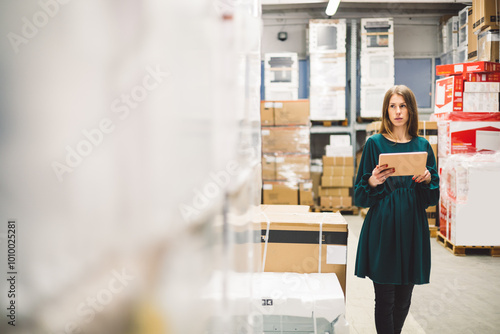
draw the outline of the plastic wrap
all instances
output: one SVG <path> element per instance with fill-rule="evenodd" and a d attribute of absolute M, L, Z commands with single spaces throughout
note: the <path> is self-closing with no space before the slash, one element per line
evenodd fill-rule
<path fill-rule="evenodd" d="M 309 56 L 310 62 L 310 86 L 321 86 L 346 87 L 346 54 L 330 53 L 314 53 Z"/>
<path fill-rule="evenodd" d="M 345 87 L 310 87 L 310 110 L 311 114 L 310 116 L 311 120 L 345 120 L 346 116 L 345 101 L 346 97 L 345 92 Z"/>
<path fill-rule="evenodd" d="M 315 53 L 329 53 L 333 52 L 342 53 L 346 53 L 346 19 L 332 20 L 325 20 L 315 19 L 313 20 L 309 20 L 309 38 L 308 51 L 310 54 Z"/>
<path fill-rule="evenodd" d="M 500 246 L 500 228 L 495 210 L 490 210 L 498 205 L 497 191 L 500 186 L 500 151 L 489 154 L 475 154 L 469 155 L 459 154 L 448 157 L 442 169 L 440 180 L 441 197 L 440 220 L 440 232 L 455 245 L 474 246 Z"/>
<path fill-rule="evenodd" d="M 310 153 L 310 134 L 309 127 L 302 126 L 300 127 L 262 127 L 261 133 L 262 135 L 262 153 Z"/>
<path fill-rule="evenodd" d="M 0 28 L 4 37 L 0 43 L 2 58 L 2 87 L 9 87 L 2 101 L 0 141 L 1 168 L 0 233 L 2 246 L 7 220 L 14 218 L 18 221 L 18 279 L 15 285 L 18 321 L 15 327 L 0 322 L 0 333 L 58 333 L 81 332 L 97 334 L 132 333 L 202 333 L 206 316 L 230 314 L 235 305 L 223 299 L 215 300 L 208 309 L 199 307 L 200 291 L 214 270 L 252 270 L 250 257 L 261 258 L 247 238 L 236 239 L 237 231 L 251 231 L 249 210 L 260 203 L 260 126 L 259 122 L 261 10 L 260 1 L 223 1 L 199 0 L 187 2 L 133 1 L 124 2 L 76 1 L 25 1 L 4 3 L 0 12 Z M 233 251 L 241 245 L 246 256 L 234 262 Z M 7 269 L 5 248 L 1 251 L 0 266 Z M 251 314 L 251 304 L 248 298 L 239 303 Z M 1 309 L 7 310 L 9 299 L 0 298 Z M 223 321 L 221 332 L 228 332 Z M 254 333 L 252 326 L 244 332 Z"/>
<path fill-rule="evenodd" d="M 366 18 L 361 20 L 361 48 L 362 52 L 368 51 L 387 50 L 394 50 L 394 23 L 392 18 Z"/>
<path fill-rule="evenodd" d="M 361 66 L 360 70 L 361 76 L 361 84 L 365 85 L 390 84 L 394 84 L 394 52 L 380 52 L 363 52 L 360 54 L 361 62 Z"/>

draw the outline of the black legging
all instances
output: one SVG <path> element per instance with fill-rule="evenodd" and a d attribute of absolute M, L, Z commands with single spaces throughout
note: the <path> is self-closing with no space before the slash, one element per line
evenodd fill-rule
<path fill-rule="evenodd" d="M 375 296 L 375 321 L 377 332 L 379 334 L 400 334 L 410 307 L 412 292 L 414 285 L 412 284 L 407 285 L 379 284 L 374 282 Z"/>

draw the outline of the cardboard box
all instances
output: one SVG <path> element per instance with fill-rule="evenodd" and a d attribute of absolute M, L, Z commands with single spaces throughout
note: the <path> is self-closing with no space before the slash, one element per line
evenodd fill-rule
<path fill-rule="evenodd" d="M 431 146 L 433 150 L 435 158 L 437 158 L 438 154 L 438 129 L 437 122 L 433 121 L 419 121 L 418 130 L 418 135 L 423 137 L 427 139 Z"/>
<path fill-rule="evenodd" d="M 273 126 L 275 125 L 274 120 L 274 102 L 266 101 L 261 101 L 261 106 L 260 110 L 261 116 L 261 125 L 266 126 Z"/>
<path fill-rule="evenodd" d="M 470 73 L 495 72 L 500 70 L 500 65 L 499 63 L 483 61 L 475 61 L 477 62 L 461 63 L 456 64 L 436 65 L 436 75 L 440 76 L 457 75 L 457 74 Z"/>
<path fill-rule="evenodd" d="M 384 84 L 388 82 L 394 82 L 394 53 L 385 51 L 383 52 L 361 52 L 360 59 L 361 85 L 375 85 L 379 83 Z"/>
<path fill-rule="evenodd" d="M 352 197 L 343 197 L 325 196 L 321 196 L 320 199 L 320 206 L 323 208 L 345 208 L 352 207 Z"/>
<path fill-rule="evenodd" d="M 312 179 L 307 182 L 303 182 L 299 184 L 299 204 L 302 205 L 314 206 L 313 192 L 312 190 L 313 188 Z"/>
<path fill-rule="evenodd" d="M 265 180 L 276 180 L 276 159 L 274 155 L 263 155 L 262 158 L 262 179 Z"/>
<path fill-rule="evenodd" d="M 428 221 L 429 226 L 436 226 L 437 212 L 437 206 L 433 206 L 426 209 L 426 213 Z"/>
<path fill-rule="evenodd" d="M 313 53 L 309 55 L 310 73 L 310 87 L 345 87 L 347 82 L 346 79 L 346 53 Z"/>
<path fill-rule="evenodd" d="M 262 135 L 262 153 L 301 153 L 308 154 L 310 151 L 310 136 L 309 127 L 262 127 L 261 133 Z"/>
<path fill-rule="evenodd" d="M 464 92 L 464 103 L 463 112 L 496 112 L 500 111 L 499 96 L 499 92 Z"/>
<path fill-rule="evenodd" d="M 309 100 L 298 100 L 294 101 L 275 101 L 274 105 L 275 125 L 309 125 Z"/>
<path fill-rule="evenodd" d="M 322 121 L 327 120 L 346 120 L 346 106 L 345 99 L 346 101 L 345 87 L 327 86 L 310 86 L 310 119 Z"/>
<path fill-rule="evenodd" d="M 485 208 L 496 208 L 498 201 L 497 190 L 500 186 L 498 167 L 499 161 L 489 155 L 478 155 L 472 158 L 464 156 L 456 156 L 456 162 L 463 162 L 463 164 L 450 163 L 443 171 L 443 178 L 448 181 L 448 189 L 443 189 L 441 202 L 442 208 L 440 218 L 441 226 L 445 227 L 440 232 L 456 246 L 500 246 L 500 227 L 497 210 L 485 210 Z"/>
<path fill-rule="evenodd" d="M 338 187 L 334 188 L 330 187 L 319 186 L 318 193 L 320 197 L 326 196 L 343 197 L 348 197 L 350 194 L 350 189 L 352 188 L 344 187 L 345 188 Z"/>
<path fill-rule="evenodd" d="M 465 82 L 464 85 L 464 92 L 480 93 L 485 92 L 496 92 L 496 93 L 500 92 L 500 82 Z"/>
<path fill-rule="evenodd" d="M 392 18 L 363 18 L 360 23 L 361 29 L 361 51 L 391 50 L 394 50 L 394 23 Z"/>
<path fill-rule="evenodd" d="M 499 62 L 500 31 L 497 29 L 492 30 L 491 27 L 485 30 L 480 32 L 478 36 L 478 60 L 481 61 Z"/>
<path fill-rule="evenodd" d="M 323 169 L 323 175 L 326 176 L 354 176 L 354 166 L 347 166 L 344 165 L 340 166 L 325 166 Z"/>
<path fill-rule="evenodd" d="M 376 122 L 369 123 L 366 127 L 366 131 L 367 137 L 369 137 L 379 132 L 381 124 L 381 121 L 374 121 Z"/>
<path fill-rule="evenodd" d="M 327 20 L 321 19 L 311 19 L 309 22 L 309 36 L 308 34 L 309 41 L 307 44 L 309 54 L 318 53 L 346 53 L 346 34 L 347 28 L 345 19 L 331 19 Z"/>
<path fill-rule="evenodd" d="M 435 105 L 434 112 L 438 113 L 442 112 L 463 111 L 463 77 L 456 75 L 444 78 L 436 80 L 435 99 Z"/>
<path fill-rule="evenodd" d="M 468 62 L 477 61 L 477 37 L 473 32 L 474 19 L 473 14 L 473 10 L 473 6 L 469 8 L 468 12 L 467 33 L 467 58 Z"/>
<path fill-rule="evenodd" d="M 323 176 L 321 179 L 321 185 L 324 187 L 353 187 L 353 177 L 351 176 Z"/>
<path fill-rule="evenodd" d="M 387 90 L 394 86 L 394 81 L 390 81 L 385 83 L 380 83 L 374 86 L 368 85 L 361 85 L 360 90 L 360 116 L 367 118 L 380 118 L 382 115 L 383 99 Z"/>
<path fill-rule="evenodd" d="M 276 53 L 264 53 L 264 83 L 266 88 L 271 88 L 275 87 L 279 88 L 290 87 L 298 87 L 299 83 L 299 71 L 298 54 L 291 52 L 280 52 Z"/>
<path fill-rule="evenodd" d="M 467 73 L 465 77 L 465 81 L 470 82 L 500 82 L 500 73 L 498 72 L 495 72 L 491 73 Z"/>
<path fill-rule="evenodd" d="M 298 100 L 298 86 L 287 86 L 279 87 L 273 86 L 271 87 L 265 87 L 264 94 L 264 98 L 269 101 L 281 101 L 285 100 L 289 101 L 294 100 Z"/>
<path fill-rule="evenodd" d="M 446 157 L 449 155 L 465 153 L 476 153 L 486 151 L 496 151 L 500 150 L 500 121 L 456 121 L 444 120 L 438 122 L 439 133 L 438 138 L 438 153 L 439 157 Z M 476 115 L 471 115 L 472 120 Z"/>
<path fill-rule="evenodd" d="M 500 0 L 474 0 L 473 5 L 475 21 L 474 20 L 473 31 L 475 32 L 480 31 L 488 27 L 498 27 L 498 23 L 500 22 Z"/>
<path fill-rule="evenodd" d="M 323 166 L 350 166 L 354 164 L 354 160 L 352 156 L 348 157 L 349 156 L 334 156 L 326 157 L 328 156 L 323 156 Z"/>
<path fill-rule="evenodd" d="M 306 213 L 310 211 L 310 207 L 305 205 L 271 205 L 261 204 L 259 208 L 259 210 L 267 215 L 270 214 L 280 213 L 284 212 L 291 213 Z"/>
<path fill-rule="evenodd" d="M 316 165 L 311 165 L 311 177 L 313 185 L 313 194 L 315 202 L 316 203 L 319 195 L 319 191 L 322 173 L 323 173 L 323 169 L 322 166 Z"/>
<path fill-rule="evenodd" d="M 353 156 L 353 146 L 351 145 L 343 147 L 332 146 L 330 145 L 326 145 L 325 148 L 325 154 L 327 157 L 334 156 L 344 156 L 346 157 Z"/>
<path fill-rule="evenodd" d="M 301 180 L 307 180 L 311 178 L 310 169 L 310 158 L 309 154 L 292 154 L 282 155 L 278 154 L 280 155 L 276 155 L 276 180 L 292 180 L 296 181 Z"/>
<path fill-rule="evenodd" d="M 293 182 L 263 181 L 263 204 L 279 204 L 298 205 L 298 184 Z"/>
<path fill-rule="evenodd" d="M 324 273 L 336 273 L 345 295 L 347 248 L 348 232 L 347 223 L 340 213 L 285 213 L 270 213 L 266 215 L 270 222 L 269 226 L 263 215 L 257 215 L 260 222 L 263 263 L 265 272 Z"/>

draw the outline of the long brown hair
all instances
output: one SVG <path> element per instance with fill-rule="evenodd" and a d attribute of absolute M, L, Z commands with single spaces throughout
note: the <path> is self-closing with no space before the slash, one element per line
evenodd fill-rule
<path fill-rule="evenodd" d="M 388 113 L 388 109 L 391 97 L 395 94 L 400 95 L 404 100 L 406 104 L 408 112 L 408 121 L 406 124 L 406 130 L 409 135 L 413 138 L 418 136 L 418 109 L 415 96 L 413 92 L 405 85 L 396 85 L 389 89 L 386 93 L 383 101 L 382 118 L 381 125 L 378 133 L 385 133 L 393 137 L 392 129 L 393 131 L 393 125 L 391 121 Z"/>

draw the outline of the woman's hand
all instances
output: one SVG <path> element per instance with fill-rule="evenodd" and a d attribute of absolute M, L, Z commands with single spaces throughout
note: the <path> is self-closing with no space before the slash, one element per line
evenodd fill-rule
<path fill-rule="evenodd" d="M 369 185 L 373 188 L 385 182 L 387 178 L 395 172 L 395 168 L 387 168 L 388 166 L 387 164 L 380 166 L 378 164 L 372 172 L 372 175 L 368 180 Z"/>
<path fill-rule="evenodd" d="M 426 169 L 423 175 L 416 175 L 412 178 L 415 182 L 419 183 L 424 182 L 427 184 L 429 184 L 431 181 L 431 176 L 430 172 Z"/>

